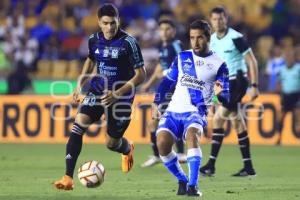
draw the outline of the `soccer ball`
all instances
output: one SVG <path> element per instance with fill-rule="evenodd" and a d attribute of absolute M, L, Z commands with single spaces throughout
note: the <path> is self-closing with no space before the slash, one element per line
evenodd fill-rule
<path fill-rule="evenodd" d="M 100 162 L 92 160 L 93 161 L 88 161 L 81 165 L 78 170 L 78 177 L 80 182 L 85 186 L 89 188 L 93 188 L 98 187 L 104 182 L 105 171 L 104 167 Z"/>

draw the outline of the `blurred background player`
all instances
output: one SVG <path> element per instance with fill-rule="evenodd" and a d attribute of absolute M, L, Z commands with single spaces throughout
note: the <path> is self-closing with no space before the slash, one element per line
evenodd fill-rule
<path fill-rule="evenodd" d="M 294 112 L 300 97 L 300 63 L 296 63 L 295 56 L 295 52 L 291 51 L 292 52 L 287 52 L 285 55 L 285 59 L 286 65 L 279 70 L 278 75 L 278 90 L 281 94 L 281 98 L 282 110 L 281 119 L 279 125 L 279 135 L 277 143 L 277 145 L 281 145 L 282 128 L 283 130 L 284 121 L 285 117 L 288 112 Z M 294 115 L 298 118 L 300 116 Z M 298 119 L 296 119 L 296 123 Z"/>
<path fill-rule="evenodd" d="M 159 32 L 161 43 L 159 47 L 159 62 L 156 67 L 154 72 L 150 78 L 141 88 L 141 92 L 146 92 L 155 84 L 165 76 L 168 70 L 178 53 L 182 51 L 183 49 L 181 42 L 175 38 L 176 33 L 176 29 L 175 24 L 172 20 L 167 17 L 162 17 L 159 21 Z M 153 115 L 152 121 L 150 122 L 149 127 L 151 135 L 151 146 L 154 154 L 148 157 L 150 158 L 141 165 L 143 167 L 147 167 L 152 166 L 160 162 L 160 159 L 156 142 L 156 132 L 158 124 L 159 119 Z M 184 153 L 184 144 L 182 140 L 178 140 L 176 143 L 178 151 L 177 153 L 178 155 L 179 161 L 183 163 L 186 162 L 186 156 Z M 160 107 L 160 112 L 163 113 L 166 108 L 169 101 L 171 97 L 169 94 L 170 98 L 165 101 Z M 175 85 L 174 85 L 171 93 L 175 89 Z"/>
<path fill-rule="evenodd" d="M 212 144 L 210 156 L 208 163 L 201 168 L 200 171 L 203 175 L 211 176 L 215 174 L 215 164 L 224 136 L 224 131 L 223 127 L 226 119 L 230 120 L 238 135 L 238 140 L 244 164 L 244 167 L 238 172 L 232 175 L 235 176 L 242 176 L 257 175 L 253 168 L 250 153 L 250 144 L 248 136 L 246 124 L 238 108 L 244 95 L 245 95 L 248 87 L 247 72 L 247 64 L 250 69 L 251 85 L 251 100 L 253 100 L 259 95 L 258 86 L 258 72 L 256 59 L 251 49 L 245 40 L 242 34 L 227 26 L 228 16 L 224 8 L 220 6 L 214 8 L 211 10 L 210 19 L 212 26 L 215 32 L 211 37 L 210 49 L 215 52 L 225 61 L 229 69 L 230 103 L 222 105 L 217 109 L 213 119 L 213 125 Z"/>
<path fill-rule="evenodd" d="M 156 106 L 163 102 L 166 94 L 171 88 L 172 84 L 176 83 L 176 87 L 173 95 L 168 107 L 159 122 L 159 126 L 157 132 L 157 143 L 160 156 L 164 164 L 173 175 L 177 178 L 179 185 L 177 195 L 202 196 L 198 189 L 198 179 L 199 169 L 201 164 L 202 154 L 199 144 L 199 137 L 207 123 L 208 106 L 211 104 L 212 98 L 215 92 L 221 102 L 227 102 L 229 98 L 228 70 L 224 61 L 218 57 L 215 53 L 211 52 L 208 47 L 211 33 L 209 24 L 201 20 L 196 20 L 190 24 L 190 41 L 192 49 L 179 53 L 173 62 L 171 67 L 158 89 L 155 99 Z M 186 176 L 178 161 L 178 157 L 172 149 L 173 144 L 177 139 L 182 139 L 186 141 L 187 147 L 187 160 L 189 171 L 189 177 Z"/>
<path fill-rule="evenodd" d="M 62 179 L 55 182 L 54 184 L 57 189 L 71 190 L 75 186 L 72 179 L 77 159 L 81 151 L 83 134 L 91 124 L 99 120 L 105 112 L 107 121 L 107 137 L 106 144 L 108 149 L 122 154 L 122 171 L 126 173 L 131 170 L 133 163 L 133 154 L 134 146 L 127 141 L 123 136 L 130 122 L 131 108 L 134 97 L 134 88 L 145 80 L 145 71 L 143 67 L 144 64 L 140 49 L 135 39 L 119 28 L 119 14 L 117 8 L 111 4 L 104 4 L 98 11 L 98 21 L 101 31 L 90 36 L 89 41 L 89 54 L 84 64 L 82 72 L 82 78 L 73 96 L 75 102 L 79 101 L 78 95 L 82 86 L 93 71 L 96 63 L 98 75 L 93 78 L 90 83 L 91 88 L 82 102 L 75 120 L 69 140 L 66 147 L 66 172 Z M 103 88 L 106 83 L 108 88 Z"/>

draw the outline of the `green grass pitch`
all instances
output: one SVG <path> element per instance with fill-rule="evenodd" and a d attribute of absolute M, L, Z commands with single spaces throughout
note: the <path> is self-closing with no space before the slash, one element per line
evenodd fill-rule
<path fill-rule="evenodd" d="M 65 145 L 31 144 L 0 144 L 0 200 L 52 200 L 56 199 L 69 200 L 94 200 L 98 199 L 109 200 L 121 200 L 164 199 L 185 199 L 189 197 L 176 197 L 177 186 L 177 182 L 166 169 L 162 164 L 149 168 L 144 169 L 139 166 L 147 157 L 150 152 L 150 145 L 136 145 L 135 156 L 135 165 L 132 171 L 128 174 L 122 174 L 120 164 L 120 155 L 107 150 L 104 145 L 84 145 L 83 150 L 79 159 L 77 166 L 87 160 L 93 159 L 102 162 L 106 170 L 106 177 L 105 181 L 101 187 L 93 189 L 87 189 L 80 184 L 75 173 L 75 189 L 72 191 L 58 191 L 50 184 L 64 174 L 64 161 Z M 242 200 L 279 199 L 277 200 L 288 199 L 300 199 L 300 147 L 252 146 L 252 152 L 254 163 L 258 176 L 253 178 L 238 178 L 230 177 L 230 175 L 240 169 L 242 166 L 240 153 L 237 145 L 223 145 L 217 165 L 216 177 L 212 178 L 204 177 L 200 177 L 200 187 L 203 194 L 202 199 Z M 205 163 L 209 155 L 210 145 L 203 145 L 202 148 Z M 187 168 L 185 164 L 184 169 L 187 173 Z"/>

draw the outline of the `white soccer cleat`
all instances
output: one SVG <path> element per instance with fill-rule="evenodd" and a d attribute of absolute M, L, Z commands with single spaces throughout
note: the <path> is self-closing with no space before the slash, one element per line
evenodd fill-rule
<path fill-rule="evenodd" d="M 151 155 L 150 157 L 149 155 L 149 159 L 142 164 L 141 167 L 146 168 L 144 167 L 149 167 L 157 164 L 161 162 L 161 159 L 159 157 Z"/>

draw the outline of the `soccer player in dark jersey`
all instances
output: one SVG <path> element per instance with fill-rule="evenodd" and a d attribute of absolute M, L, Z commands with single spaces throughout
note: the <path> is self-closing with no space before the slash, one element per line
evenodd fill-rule
<path fill-rule="evenodd" d="M 135 39 L 119 28 L 120 21 L 117 8 L 111 4 L 104 4 L 98 11 L 98 21 L 101 31 L 91 35 L 89 39 L 89 55 L 84 64 L 81 76 L 83 77 L 73 95 L 74 101 L 79 102 L 78 96 L 80 89 L 86 82 L 93 71 L 94 67 L 97 67 L 97 74 L 90 81 L 90 89 L 81 104 L 77 113 L 70 137 L 66 146 L 66 171 L 64 176 L 53 184 L 57 189 L 72 190 L 74 186 L 73 175 L 77 159 L 81 151 L 83 134 L 91 124 L 99 120 L 101 116 L 105 113 L 107 122 L 107 139 L 106 144 L 108 149 L 122 154 L 122 171 L 126 173 L 130 171 L 133 165 L 133 155 L 134 145 L 122 137 L 130 122 L 131 108 L 134 97 L 135 87 L 144 81 L 145 75 L 144 64 L 139 45 Z"/>
<path fill-rule="evenodd" d="M 248 83 L 247 74 L 249 69 L 251 84 L 250 94 L 251 100 L 253 100 L 258 97 L 259 93 L 258 86 L 258 71 L 256 59 L 250 47 L 241 33 L 227 26 L 228 18 L 226 10 L 222 7 L 219 6 L 212 9 L 210 17 L 212 26 L 215 32 L 211 35 L 210 49 L 225 60 L 229 70 L 230 102 L 222 105 L 216 110 L 213 120 L 212 146 L 209 160 L 207 164 L 201 167 L 200 171 L 202 175 L 213 176 L 215 173 L 215 163 L 225 135 L 223 127 L 226 119 L 230 120 L 233 128 L 237 131 L 238 141 L 244 165 L 243 169 L 232 175 L 235 176 L 242 177 L 249 176 L 255 176 L 256 174 L 252 164 L 250 149 L 250 141 L 249 141 L 247 129 L 244 118 L 238 108 L 248 88 Z"/>
<path fill-rule="evenodd" d="M 167 72 L 173 61 L 179 52 L 181 52 L 183 49 L 181 42 L 175 38 L 176 32 L 176 28 L 174 22 L 170 19 L 166 18 L 162 18 L 159 22 L 159 31 L 161 42 L 159 49 L 159 61 L 154 72 L 148 81 L 141 87 L 141 91 L 144 92 L 146 91 L 158 81 L 162 79 Z M 150 123 L 149 126 L 151 134 L 151 142 L 153 153 L 153 155 L 148 157 L 150 158 L 142 164 L 142 167 L 147 167 L 152 166 L 160 162 L 160 159 L 156 142 L 156 130 L 158 126 L 158 119 L 154 117 Z M 184 153 L 184 144 L 182 140 L 178 140 L 176 143 L 178 151 L 178 158 L 181 163 L 186 162 L 186 156 Z M 167 105 L 167 104 L 170 99 L 168 99 L 162 107 L 161 111 L 163 111 Z"/>

